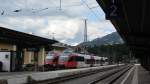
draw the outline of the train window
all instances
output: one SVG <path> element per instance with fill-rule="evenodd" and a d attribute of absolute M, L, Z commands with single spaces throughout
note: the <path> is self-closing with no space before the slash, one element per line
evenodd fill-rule
<path fill-rule="evenodd" d="M 91 64 L 92 60 L 90 59 L 86 59 L 85 63 L 87 64 Z"/>
<path fill-rule="evenodd" d="M 52 61 L 53 59 L 53 57 L 51 56 L 46 56 L 46 57 L 45 61 L 49 62 L 47 61 Z"/>
<path fill-rule="evenodd" d="M 69 62 L 74 61 L 74 57 L 71 57 L 69 60 Z"/>
<path fill-rule="evenodd" d="M 96 62 L 94 63 L 99 64 L 100 62 L 100 60 L 96 60 Z"/>
<path fill-rule="evenodd" d="M 9 55 L 5 55 L 5 58 L 8 59 L 9 57 Z"/>
<path fill-rule="evenodd" d="M 95 60 L 93 59 L 91 59 L 91 63 L 95 63 Z"/>
<path fill-rule="evenodd" d="M 53 59 L 53 57 L 51 56 L 46 56 L 46 59 Z"/>
<path fill-rule="evenodd" d="M 84 61 L 84 57 L 80 57 L 78 56 L 74 59 L 77 61 Z"/>
<path fill-rule="evenodd" d="M 68 53 L 72 53 L 74 51 L 70 49 L 67 49 L 62 52 L 67 54 Z"/>

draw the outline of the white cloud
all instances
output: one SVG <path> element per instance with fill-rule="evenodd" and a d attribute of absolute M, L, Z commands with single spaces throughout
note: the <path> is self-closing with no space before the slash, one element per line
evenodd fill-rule
<path fill-rule="evenodd" d="M 87 25 L 88 31 L 87 30 L 88 36 L 88 40 L 92 40 L 96 38 L 104 36 L 110 33 L 115 31 L 115 30 L 112 25 L 109 21 L 104 20 L 100 22 L 95 22 L 87 21 Z"/>
<path fill-rule="evenodd" d="M 0 15 L 0 26 L 1 26 L 27 33 L 31 32 L 36 35 L 48 38 L 52 37 L 52 33 L 54 32 L 55 34 L 55 38 L 60 41 L 66 43 L 73 45 L 75 45 L 83 41 L 83 36 L 84 22 L 83 18 L 87 18 L 88 20 L 87 24 L 88 28 L 88 39 L 91 40 L 95 39 L 97 37 L 101 37 L 105 35 L 114 31 L 112 24 L 108 21 L 104 20 L 104 16 L 105 16 L 101 9 L 99 7 L 97 8 L 92 9 L 97 15 L 95 16 L 87 7 L 81 0 L 62 0 L 62 10 L 59 10 L 59 0 L 4 0 L 0 0 L 0 14 L 3 10 L 4 11 L 4 15 Z M 95 0 L 85 0 L 90 7 L 94 7 L 98 5 Z M 21 11 L 19 12 L 12 12 L 17 9 L 21 9 Z M 45 10 L 42 10 L 46 8 L 49 8 Z"/>
<path fill-rule="evenodd" d="M 77 19 L 70 19 L 66 17 L 62 19 L 58 18 L 54 19 L 56 20 L 51 20 L 51 18 L 49 18 L 47 27 L 45 29 L 41 30 L 41 32 L 46 34 L 47 32 L 54 33 L 55 33 L 55 38 L 58 39 L 62 40 L 66 38 L 71 39 L 72 39 L 76 36 L 75 35 L 78 31 L 80 27 L 80 25 L 81 25 L 79 20 Z"/>

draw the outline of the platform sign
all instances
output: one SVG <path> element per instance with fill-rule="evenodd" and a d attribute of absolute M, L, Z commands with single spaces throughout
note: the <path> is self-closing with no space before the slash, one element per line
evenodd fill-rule
<path fill-rule="evenodd" d="M 121 0 L 110 0 L 110 1 L 106 8 L 106 19 L 108 20 L 117 19 L 121 19 L 123 16 L 122 5 Z"/>

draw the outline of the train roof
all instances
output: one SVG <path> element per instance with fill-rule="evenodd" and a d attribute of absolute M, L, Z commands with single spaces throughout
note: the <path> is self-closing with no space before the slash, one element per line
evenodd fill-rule
<path fill-rule="evenodd" d="M 91 57 L 91 55 L 82 54 L 76 53 L 71 53 L 74 54 L 77 56 L 83 57 L 87 59 L 90 59 Z"/>
<path fill-rule="evenodd" d="M 96 59 L 99 59 L 99 61 L 102 57 L 97 56 L 93 56 L 95 60 Z"/>
<path fill-rule="evenodd" d="M 91 59 L 91 56 L 89 55 L 84 55 L 84 58 L 89 59 Z"/>
<path fill-rule="evenodd" d="M 108 59 L 108 57 L 103 57 L 103 61 L 104 60 Z"/>

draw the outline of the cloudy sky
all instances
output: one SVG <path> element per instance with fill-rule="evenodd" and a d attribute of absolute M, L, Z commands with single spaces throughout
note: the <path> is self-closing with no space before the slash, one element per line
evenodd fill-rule
<path fill-rule="evenodd" d="M 51 38 L 54 36 L 58 41 L 72 45 L 76 45 L 79 43 L 83 42 L 84 21 L 84 19 L 87 19 L 88 36 L 88 40 L 92 40 L 98 37 L 101 37 L 115 31 L 115 30 L 112 24 L 107 20 L 105 20 L 105 15 L 101 8 L 97 4 L 96 0 L 61 0 L 61 8 L 60 5 L 60 0 L 0 0 L 0 26 L 19 31 L 27 33 L 31 33 L 35 35 L 47 38 Z"/>

